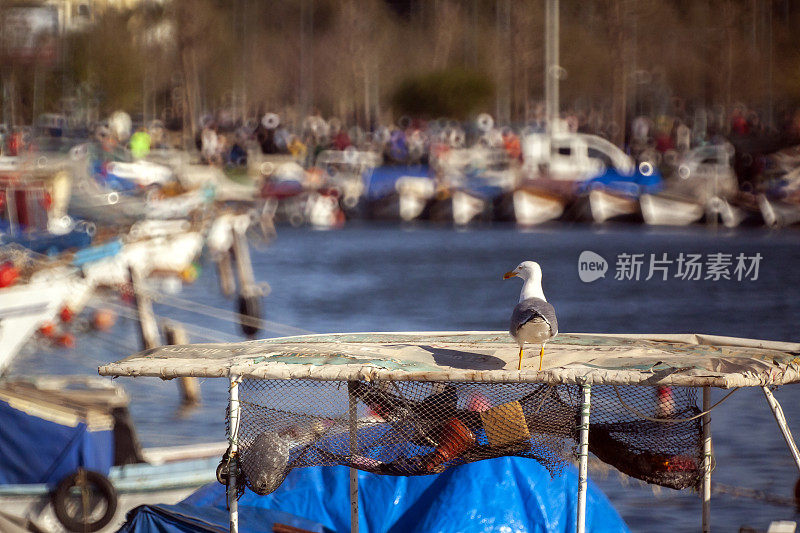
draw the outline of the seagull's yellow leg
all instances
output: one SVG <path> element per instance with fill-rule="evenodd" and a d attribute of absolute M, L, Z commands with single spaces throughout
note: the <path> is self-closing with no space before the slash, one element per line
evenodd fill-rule
<path fill-rule="evenodd" d="M 544 349 L 544 345 L 543 343 L 540 352 L 540 360 L 539 371 L 543 370 L 542 369 L 542 365 Z"/>
<path fill-rule="evenodd" d="M 523 347 L 520 347 L 519 356 L 519 361 L 518 370 L 521 370 L 523 354 Z"/>

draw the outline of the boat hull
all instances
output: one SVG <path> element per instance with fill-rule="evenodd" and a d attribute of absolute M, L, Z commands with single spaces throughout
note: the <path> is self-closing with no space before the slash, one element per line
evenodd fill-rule
<path fill-rule="evenodd" d="M 685 226 L 699 221 L 704 216 L 704 210 L 703 206 L 689 200 L 674 198 L 658 195 L 643 194 L 640 198 L 640 203 L 643 219 L 647 225 Z"/>
<path fill-rule="evenodd" d="M 547 222 L 561 217 L 564 212 L 566 204 L 566 200 L 559 195 L 553 194 L 535 189 L 519 188 L 512 193 L 513 210 L 516 223 L 520 226 L 533 226 Z"/>
<path fill-rule="evenodd" d="M 174 504 L 184 499 L 200 487 L 216 480 L 215 470 L 225 446 L 224 444 L 212 444 L 201 447 L 191 447 L 188 455 L 200 455 L 194 458 L 190 457 L 161 464 L 136 464 L 112 467 L 108 477 L 117 492 L 117 509 L 110 523 L 99 531 L 109 532 L 118 530 L 125 521 L 125 517 L 128 511 L 141 505 L 161 503 L 166 504 Z M 0 486 L 0 509 L 12 515 L 29 519 L 47 531 L 58 533 L 67 531 L 57 518 L 52 503 L 50 493 L 44 483 L 34 485 L 10 485 Z M 178 450 L 184 447 L 174 447 Z"/>

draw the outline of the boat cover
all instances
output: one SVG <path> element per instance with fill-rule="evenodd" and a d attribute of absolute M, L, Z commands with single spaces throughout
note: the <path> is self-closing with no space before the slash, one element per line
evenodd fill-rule
<path fill-rule="evenodd" d="M 114 460 L 113 417 L 97 412 L 88 412 L 17 396 L 0 389 L 0 485 L 45 483 L 52 488 L 63 478 L 81 467 L 107 475 Z"/>
<path fill-rule="evenodd" d="M 638 170 L 632 175 L 625 175 L 612 168 L 607 168 L 603 174 L 594 178 L 582 182 L 579 188 L 579 192 L 586 192 L 599 186 L 608 189 L 633 196 L 637 196 L 642 193 L 653 194 L 662 191 L 664 187 L 660 172 L 656 170 L 647 175 L 643 174 Z"/>
<path fill-rule="evenodd" d="M 519 347 L 506 332 L 417 332 L 413 333 L 352 333 L 311 335 L 222 344 L 201 344 L 158 347 L 99 368 L 100 374 L 110 376 L 149 376 L 167 378 L 186 376 L 209 377 L 239 376 L 243 378 L 264 379 L 367 380 L 519 383 L 711 387 L 776 386 L 800 381 L 800 344 L 697 334 L 581 334 L 561 333 L 546 345 L 543 371 L 538 371 L 538 350 L 529 348 L 521 371 L 517 370 Z"/>
<path fill-rule="evenodd" d="M 376 200 L 384 197 L 396 191 L 395 184 L 399 178 L 408 176 L 413 177 L 431 178 L 429 172 L 428 166 L 424 165 L 399 165 L 397 166 L 384 166 L 365 171 L 364 177 L 367 182 L 367 191 L 366 196 L 368 200 Z"/>
<path fill-rule="evenodd" d="M 560 476 L 551 478 L 547 470 L 535 461 L 510 456 L 463 465 L 434 476 L 384 476 L 359 471 L 359 528 L 364 533 L 383 532 L 424 533 L 432 532 L 573 532 L 576 524 L 577 470 L 570 465 Z M 349 470 L 343 466 L 298 469 L 291 472 L 279 489 L 265 497 L 247 491 L 239 501 L 240 531 L 244 533 L 271 532 L 273 523 L 278 522 L 313 531 L 350 531 Z M 196 531 L 228 531 L 224 486 L 215 483 L 204 487 L 179 504 L 139 508 L 131 513 L 127 524 L 119 531 L 129 533 L 157 531 L 165 533 Z M 590 480 L 588 488 L 586 530 L 590 532 L 626 532 L 628 528 L 602 492 Z M 319 524 L 305 527 L 298 522 L 282 522 L 298 516 L 309 517 Z M 200 523 L 206 528 L 190 529 Z"/>

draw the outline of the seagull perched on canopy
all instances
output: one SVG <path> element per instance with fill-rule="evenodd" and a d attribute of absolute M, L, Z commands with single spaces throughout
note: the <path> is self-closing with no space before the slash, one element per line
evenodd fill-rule
<path fill-rule="evenodd" d="M 521 369 L 523 354 L 523 346 L 525 342 L 536 344 L 541 344 L 539 370 L 541 371 L 545 343 L 556 336 L 558 332 L 557 318 L 553 306 L 547 302 L 542 290 L 542 271 L 538 263 L 531 261 L 524 261 L 513 270 L 504 274 L 503 279 L 509 279 L 513 277 L 521 277 L 524 281 L 519 300 L 512 313 L 509 331 L 520 347 L 519 358 L 519 369 Z"/>

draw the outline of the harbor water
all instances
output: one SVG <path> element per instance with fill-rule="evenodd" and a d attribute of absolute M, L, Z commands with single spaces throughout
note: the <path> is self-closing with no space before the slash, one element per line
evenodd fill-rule
<path fill-rule="evenodd" d="M 676 333 L 693 332 L 799 342 L 800 305 L 800 233 L 762 230 L 656 229 L 627 226 L 594 227 L 558 225 L 524 232 L 508 225 L 457 231 L 444 226 L 352 225 L 337 231 L 279 228 L 277 239 L 266 248 L 253 247 L 252 256 L 256 279 L 268 282 L 272 291 L 264 300 L 264 318 L 275 323 L 263 337 L 307 332 L 489 330 L 505 330 L 520 289 L 519 280 L 502 281 L 502 274 L 524 260 L 536 260 L 542 265 L 544 294 L 555 307 L 562 332 L 641 333 Z M 798 473 L 760 389 L 740 390 L 711 413 L 716 463 L 712 478 L 725 493 L 712 495 L 712 526 L 718 531 L 737 531 L 741 525 L 765 529 L 771 520 L 800 518 L 792 507 L 774 499 L 791 500 Z M 131 410 L 143 446 L 159 446 L 224 440 L 225 380 L 202 381 L 203 405 L 191 410 L 181 410 L 176 384 L 148 378 L 118 379 L 131 396 Z M 595 463 L 590 472 L 634 531 L 697 531 L 700 526 L 700 498 L 692 491 L 657 490 Z M 140 349 L 137 325 L 123 315 L 111 332 L 80 335 L 75 349 L 32 347 L 18 357 L 9 371 L 13 374 L 95 374 L 99 364 L 122 358 Z M 154 307 L 157 314 L 199 326 L 189 332 L 192 342 L 239 340 L 238 326 L 198 306 L 186 305 L 185 300 L 232 311 L 234 303 L 220 294 L 212 263 L 205 262 L 200 278 L 173 299 L 168 295 Z M 800 437 L 800 386 L 787 386 L 776 391 L 793 432 Z M 595 273 L 606 263 L 605 277 L 583 282 L 579 273 L 579 256 L 586 251 L 594 252 Z M 688 259 L 701 266 L 687 275 Z M 712 403 L 728 392 L 713 390 Z"/>

